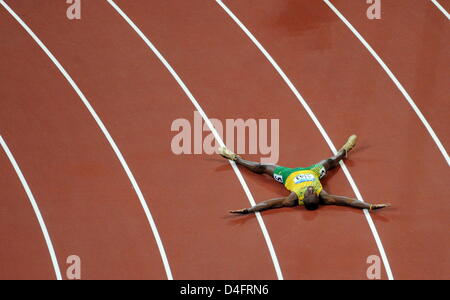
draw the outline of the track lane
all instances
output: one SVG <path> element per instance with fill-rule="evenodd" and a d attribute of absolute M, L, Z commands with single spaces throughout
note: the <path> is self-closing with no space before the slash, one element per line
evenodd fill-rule
<path fill-rule="evenodd" d="M 275 271 L 262 235 L 256 220 L 249 221 L 244 228 L 235 223 L 227 213 L 230 206 L 240 206 L 247 201 L 244 193 L 232 171 L 225 167 L 228 163 L 216 157 L 197 155 L 174 155 L 170 148 L 171 139 L 176 134 L 170 131 L 172 121 L 181 118 L 193 121 L 193 106 L 167 71 L 129 27 L 106 2 L 91 2 L 83 7 L 86 14 L 80 23 L 72 23 L 59 13 L 60 8 L 53 5 L 43 5 L 37 14 L 32 12 L 26 2 L 14 3 L 16 10 L 27 16 L 27 20 L 41 38 L 60 60 L 88 97 L 116 140 L 141 186 L 164 241 L 167 253 L 175 279 L 276 279 Z M 58 40 L 57 36 L 65 36 L 64 41 Z M 128 214 L 131 221 L 137 214 Z M 238 241 L 241 248 L 234 245 Z M 135 267 L 131 265 L 129 271 Z"/>
<path fill-rule="evenodd" d="M 2 238 L 2 247 L 0 247 L 0 262 L 2 267 L 0 271 L 0 279 L 5 280 L 9 280 L 16 279 L 20 280 L 35 279 L 56 279 L 55 274 L 47 247 L 41 230 L 28 198 L 12 165 L 3 149 L 0 146 L 0 172 L 1 176 L 0 185 L 0 197 L 2 200 L 0 203 L 0 235 Z"/>
<path fill-rule="evenodd" d="M 233 20 L 244 32 L 271 64 L 277 72 L 283 79 L 283 80 L 289 87 L 292 93 L 293 93 L 316 126 L 322 136 L 326 142 L 331 151 L 336 154 L 338 150 L 318 119 L 306 101 L 292 83 L 270 54 L 266 50 L 255 37 L 224 3 L 219 0 L 216 1 Z M 378 248 L 383 263 L 389 280 L 394 280 L 393 275 L 381 240 L 368 210 L 364 210 L 363 213 L 367 221 Z M 347 166 L 344 161 L 340 161 L 339 164 L 349 183 L 357 199 L 364 201 L 362 196 Z"/>
<path fill-rule="evenodd" d="M 360 11 L 366 7 L 359 4 L 349 6 L 347 2 L 333 0 L 337 8 L 341 10 L 352 23 L 369 42 L 375 48 L 383 54 L 383 60 L 390 66 L 399 79 L 410 92 L 415 101 L 441 139 L 446 149 L 450 148 L 449 126 L 448 121 L 448 96 L 450 92 L 448 84 L 450 73 L 447 64 L 450 53 L 450 46 L 447 39 L 450 34 L 450 27 L 449 23 L 434 6 L 430 1 L 397 1 L 384 3 L 383 8 L 384 13 L 381 22 L 371 22 L 361 16 Z M 450 4 L 450 1 L 442 1 L 442 3 Z"/>
<path fill-rule="evenodd" d="M 282 127 L 281 136 L 281 164 L 293 166 L 311 164 L 330 155 L 322 138 L 306 113 L 291 110 L 291 106 L 298 102 L 253 45 L 244 37 L 242 33 L 214 2 L 196 1 L 185 2 L 169 1 L 144 5 L 144 1 L 117 1 L 118 4 L 158 46 L 202 104 L 210 117 L 219 118 L 223 122 L 228 118 L 232 119 L 241 118 L 279 118 Z M 306 212 L 301 209 L 285 209 L 263 213 L 263 217 L 267 225 L 277 253 L 286 279 L 329 278 L 365 278 L 367 256 L 377 252 L 376 245 L 372 238 L 368 239 L 370 232 L 360 211 L 348 210 L 328 207 L 319 212 Z M 243 173 L 258 201 L 286 194 L 282 187 L 269 179 L 242 170 Z M 310 141 L 314 150 L 303 153 L 299 145 L 292 146 L 292 136 L 297 136 L 300 141 Z M 345 249 L 346 253 L 342 252 L 330 256 L 327 249 L 322 245 L 324 240 L 332 241 L 337 248 Z M 347 195 L 351 190 L 342 174 L 334 172 L 333 181 L 340 182 Z M 250 216 L 240 218 L 235 221 L 246 225 L 255 217 Z M 333 216 L 337 213 L 345 215 L 338 223 Z M 318 239 L 312 228 L 319 230 L 322 239 Z M 290 229 L 303 226 L 301 231 Z M 259 156 L 247 156 L 254 159 Z M 231 203 L 227 208 L 234 208 Z"/>
<path fill-rule="evenodd" d="M 256 4 L 252 1 L 225 1 L 228 5 L 258 38 L 304 95 L 310 102 L 319 119 L 327 120 L 326 127 L 333 140 L 343 139 L 350 127 L 360 135 L 360 144 L 351 157 L 351 171 L 366 200 L 370 202 L 393 202 L 394 208 L 372 214 L 384 245 L 396 279 L 425 278 L 448 278 L 447 239 L 448 205 L 444 198 L 450 192 L 446 183 L 449 177 L 448 170 L 432 140 L 418 121 L 417 117 L 384 72 L 344 25 L 327 6 L 319 2 L 313 4 L 309 1 L 291 1 L 283 5 L 267 1 L 258 1 L 258 10 L 253 9 Z M 436 205 L 423 205 L 434 198 Z M 427 191 L 426 186 L 434 188 Z"/>
<path fill-rule="evenodd" d="M 391 77 L 392 81 L 396 84 L 412 107 L 441 152 L 448 165 L 450 166 L 450 159 L 448 155 L 449 144 L 447 114 L 445 109 L 436 109 L 446 107 L 450 90 L 447 83 L 450 73 L 446 67 L 450 51 L 450 47 L 446 40 L 450 33 L 450 27 L 448 22 L 440 16 L 430 1 L 398 1 L 385 3 L 382 10 L 384 16 L 381 20 L 369 20 L 362 12 L 367 7 L 355 5 L 338 5 L 337 11 L 333 4 L 327 0 L 327 4 L 342 18 L 342 11 L 351 15 L 350 26 L 363 29 L 363 39 L 376 50 L 369 49 L 374 56 L 380 56 L 379 61 L 386 70 L 386 75 Z M 433 105 L 429 105 L 432 100 Z M 438 126 L 437 130 L 433 129 Z"/>
<path fill-rule="evenodd" d="M 0 48 L 1 56 L 1 73 L 5 74 L 0 89 L 2 100 L 0 104 L 0 125 L 21 167 L 45 217 L 48 230 L 52 233 L 52 238 L 59 264 L 63 270 L 69 255 L 77 255 L 81 258 L 83 279 L 96 279 L 145 278 L 164 279 L 164 273 L 158 251 L 152 235 L 145 223 L 145 217 L 136 197 L 114 154 L 89 114 L 81 104 L 80 100 L 55 67 L 42 51 L 5 10 L 0 9 L 1 35 L 4 42 Z M 29 7 L 33 13 L 39 13 L 33 7 Z M 130 220 L 129 215 L 135 216 Z"/>
<path fill-rule="evenodd" d="M 80 99 L 95 121 L 110 145 L 126 174 L 135 192 L 144 211 L 150 227 L 156 241 L 165 270 L 168 279 L 171 280 L 173 279 L 165 250 L 155 223 L 141 190 L 134 176 L 116 143 L 101 119 L 86 97 L 74 81 L 61 64 L 29 27 L 23 21 L 3 0 L 0 0 L 0 2 L 5 8 L 27 32 L 41 48 L 51 60 L 68 82 L 79 97 Z"/>
<path fill-rule="evenodd" d="M 214 126 L 218 126 L 223 129 L 223 125 L 214 124 L 215 119 L 211 119 L 207 116 L 202 107 L 194 97 L 189 89 L 182 80 L 177 73 L 161 53 L 137 26 L 123 11 L 113 0 L 109 0 L 108 2 L 123 18 L 133 29 L 145 43 L 153 53 L 158 58 L 189 99 L 192 104 L 195 108 L 199 118 L 204 122 L 203 129 L 212 133 L 205 139 L 210 140 L 216 144 L 212 150 L 205 150 L 205 152 L 211 151 L 210 154 L 214 154 L 218 146 L 222 147 L 226 146 L 223 140 L 223 132 Z M 255 215 L 262 232 L 275 268 L 278 279 L 282 281 L 283 277 L 276 254 L 274 250 L 272 242 L 260 213 L 255 213 Z M 256 205 L 253 196 L 235 162 L 231 161 L 228 161 L 232 167 L 235 174 L 245 192 L 251 206 Z M 194 144 L 194 153 L 196 153 L 195 149 L 196 147 Z M 174 129 L 172 125 L 172 130 Z"/>

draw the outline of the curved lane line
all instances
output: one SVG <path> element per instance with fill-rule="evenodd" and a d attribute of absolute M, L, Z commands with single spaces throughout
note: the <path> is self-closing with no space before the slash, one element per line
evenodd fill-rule
<path fill-rule="evenodd" d="M 326 132 L 307 103 L 295 87 L 290 80 L 271 56 L 253 35 L 224 3 L 220 0 L 215 0 L 247 35 L 273 66 L 297 98 L 309 115 L 312 120 L 315 124 L 330 148 L 335 155 L 337 152 L 336 148 Z M 392 281 L 394 278 L 386 254 L 377 230 L 369 213 L 367 210 L 363 210 L 365 216 L 375 240 L 384 264 L 388 278 Z M 350 184 L 357 198 L 363 201 L 363 198 L 350 173 L 343 161 L 340 161 L 340 165 Z"/>
<path fill-rule="evenodd" d="M 450 15 L 445 9 L 445 8 L 441 6 L 439 2 L 435 0 L 431 0 L 432 3 L 445 15 L 448 20 L 450 20 Z"/>
<path fill-rule="evenodd" d="M 62 280 L 61 272 L 58 263 L 56 255 L 51 239 L 44 221 L 36 201 L 19 166 L 10 150 L 2 136 L 0 136 L 0 143 L 11 163 L 16 172 L 29 199 L 42 231 L 51 259 L 57 280 Z"/>
<path fill-rule="evenodd" d="M 163 64 L 174 78 L 193 104 L 202 117 L 217 141 L 221 146 L 225 146 L 224 142 L 205 113 L 200 105 L 176 72 L 172 67 L 157 49 L 129 17 L 111 0 L 107 0 L 112 7 L 117 11 L 142 39 Z M 283 280 L 283 276 L 281 270 L 275 251 L 265 224 L 260 213 L 255 213 L 265 239 L 267 245 L 276 271 L 277 277 L 279 280 Z M 252 206 L 256 205 L 255 201 L 243 177 L 234 161 L 229 161 L 246 194 Z"/>
<path fill-rule="evenodd" d="M 167 277 L 170 281 L 173 279 L 171 271 L 164 247 L 149 208 L 139 186 L 121 152 L 105 126 L 87 99 L 74 81 L 54 56 L 43 43 L 15 12 L 2 0 L 0 0 L 0 3 L 16 20 L 27 32 L 43 50 L 56 66 L 78 95 L 96 122 L 110 144 L 114 151 L 130 181 L 140 201 L 142 207 L 145 213 L 154 236 L 163 262 Z"/>
<path fill-rule="evenodd" d="M 359 40 L 376 60 L 381 66 L 391 79 L 403 95 L 427 130 L 437 146 L 446 161 L 448 166 L 450 166 L 450 158 L 445 148 L 442 144 L 438 137 L 427 120 L 403 86 L 389 68 L 380 57 L 362 36 L 353 26 L 340 12 L 329 0 L 323 0 L 329 7 L 341 20 Z"/>

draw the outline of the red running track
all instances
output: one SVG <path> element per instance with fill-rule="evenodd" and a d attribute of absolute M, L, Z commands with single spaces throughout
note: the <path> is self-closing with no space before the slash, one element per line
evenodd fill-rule
<path fill-rule="evenodd" d="M 172 121 L 181 118 L 193 121 L 194 106 L 164 66 L 132 29 L 106 1 L 83 2 L 81 21 L 69 21 L 65 16 L 66 4 L 46 1 L 33 2 L 19 0 L 8 2 L 56 57 L 89 100 L 120 149 L 140 187 L 157 226 L 174 279 L 277 279 L 276 271 L 256 216 L 234 217 L 227 214 L 228 209 L 249 206 L 248 199 L 229 164 L 214 155 L 174 155 L 170 149 Z M 299 1 L 276 2 L 266 1 L 225 2 L 271 54 L 309 104 L 337 147 L 354 131 L 360 136 L 360 143 L 346 162 L 364 199 L 370 202 L 392 202 L 393 208 L 371 214 L 396 279 L 449 279 L 448 240 L 448 166 L 428 133 L 391 80 L 363 46 L 323 2 Z M 106 138 L 80 99 L 48 57 L 6 10 L 0 7 L 0 67 L 2 78 L 0 89 L 0 131 L 20 165 L 46 222 L 64 278 L 67 256 L 74 254 L 82 258 L 82 279 L 167 279 L 158 247 L 136 193 Z M 330 156 L 331 152 L 317 128 L 289 88 L 258 49 L 215 1 L 160 1 L 129 0 L 116 2 L 154 44 L 176 71 L 210 118 L 225 119 L 280 119 L 280 164 L 290 166 L 308 165 Z M 439 10 L 430 3 L 420 1 L 414 6 L 405 1 L 383 2 L 382 20 L 370 21 L 365 18 L 365 4 L 350 6 L 346 1 L 332 1 L 374 48 L 406 88 L 444 144 L 448 146 L 448 71 L 444 64 L 448 61 L 448 22 Z M 362 212 L 339 207 L 325 207 L 311 213 L 299 208 L 263 212 L 264 218 L 284 279 L 366 279 L 367 256 L 381 255 Z M 54 278 L 50 257 L 31 206 L 4 152 L 0 151 L 2 198 L 0 232 L 6 241 L 0 249 L 1 278 Z M 241 170 L 256 202 L 287 194 L 281 186 L 264 177 Z M 336 170 L 325 180 L 325 189 L 337 194 L 355 195 L 342 170 Z M 388 279 L 384 268 L 381 278 Z"/>

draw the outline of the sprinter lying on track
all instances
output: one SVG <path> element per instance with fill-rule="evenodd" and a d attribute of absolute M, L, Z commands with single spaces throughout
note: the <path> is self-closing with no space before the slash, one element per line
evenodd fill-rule
<path fill-rule="evenodd" d="M 284 185 L 291 193 L 288 197 L 276 198 L 259 203 L 253 207 L 230 211 L 230 213 L 241 214 L 246 214 L 275 208 L 288 207 L 292 207 L 302 205 L 309 210 L 314 210 L 318 208 L 319 204 L 328 205 L 333 205 L 348 206 L 356 208 L 374 210 L 390 206 L 390 204 L 371 204 L 363 202 L 359 200 L 342 196 L 337 196 L 329 194 L 323 190 L 320 179 L 324 177 L 328 170 L 335 168 L 343 158 L 347 157 L 348 152 L 355 146 L 357 137 L 352 134 L 344 146 L 340 149 L 336 155 L 311 166 L 306 168 L 296 168 L 292 169 L 275 165 L 265 164 L 245 160 L 238 155 L 223 147 L 219 147 L 219 154 L 226 158 L 234 161 L 239 165 L 241 165 L 258 174 L 268 174 L 276 180 Z"/>

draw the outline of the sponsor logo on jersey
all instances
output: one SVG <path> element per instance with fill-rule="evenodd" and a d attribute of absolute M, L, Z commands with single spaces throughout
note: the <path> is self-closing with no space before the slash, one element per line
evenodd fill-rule
<path fill-rule="evenodd" d="M 308 182 L 316 180 L 315 179 L 314 175 L 310 174 L 298 174 L 294 179 L 294 183 L 297 184 L 304 182 Z"/>

